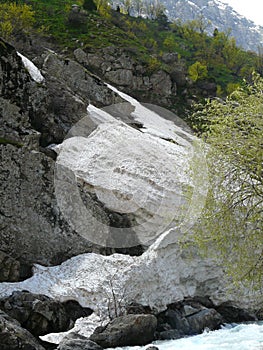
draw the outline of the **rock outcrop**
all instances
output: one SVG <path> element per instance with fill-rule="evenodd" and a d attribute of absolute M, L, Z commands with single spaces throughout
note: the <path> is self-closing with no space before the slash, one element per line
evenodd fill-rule
<path fill-rule="evenodd" d="M 97 328 L 93 334 L 91 335 L 90 339 L 104 348 L 143 345 L 150 343 L 154 340 L 154 335 L 157 325 L 157 320 L 155 316 L 151 315 L 128 315 L 124 316 L 118 317 L 112 321 L 105 327 L 101 327 Z"/>
<path fill-rule="evenodd" d="M 77 61 L 87 68 L 97 72 L 101 76 L 103 76 L 106 81 L 118 87 L 122 90 L 124 89 L 128 92 L 132 92 L 134 96 L 138 98 L 142 101 L 155 102 L 156 96 L 158 96 L 158 101 L 160 105 L 170 105 L 176 96 L 176 79 L 172 80 L 169 73 L 161 69 L 149 72 L 150 68 L 137 62 L 129 53 L 124 51 L 124 50 L 112 47 L 108 47 L 96 52 L 85 52 L 84 50 L 80 49 L 75 50 L 74 54 Z M 165 61 L 169 60 L 169 62 L 174 68 L 174 70 L 181 65 L 178 61 L 178 57 L 173 55 L 169 58 L 166 54 L 164 58 Z"/>
<path fill-rule="evenodd" d="M 34 294 L 24 291 L 19 292 L 15 292 L 9 297 L 0 300 L 0 308 L 10 316 L 20 322 L 21 326 L 29 331 L 36 336 L 43 335 L 52 332 L 62 332 L 67 330 L 73 325 L 77 318 L 88 316 L 93 312 L 89 309 L 83 309 L 77 302 L 69 301 L 64 304 L 54 300 L 44 295 Z"/>
<path fill-rule="evenodd" d="M 15 350 L 19 349 L 42 350 L 46 350 L 40 344 L 35 337 L 20 325 L 19 322 L 13 319 L 0 310 L 0 344 L 1 350 Z"/>
<path fill-rule="evenodd" d="M 64 337 L 57 348 L 57 350 L 102 350 L 103 348 L 94 342 L 88 339 L 88 338 L 77 333 L 70 333 L 70 334 Z"/>
<path fill-rule="evenodd" d="M 86 109 L 89 99 L 99 104 L 103 101 L 110 104 L 121 99 L 97 78 L 87 73 L 85 69 L 76 63 L 60 61 L 58 57 L 48 52 L 45 62 L 45 80 L 40 83 L 34 81 L 13 47 L 1 40 L 0 79 L 0 112 L 2 125 L 1 134 L 1 189 L 2 207 L 0 217 L 1 232 L 0 239 L 1 250 L 6 254 L 15 259 L 29 270 L 33 263 L 40 263 L 46 265 L 59 263 L 74 255 L 99 249 L 78 235 L 63 218 L 56 203 L 53 180 L 56 154 L 51 150 L 45 147 L 50 144 L 62 142 L 67 133 L 76 122 L 86 115 Z M 74 88 L 74 74 L 79 84 Z M 29 275 L 25 273 L 19 279 Z"/>
<path fill-rule="evenodd" d="M 191 335 L 200 334 L 206 329 L 214 330 L 219 328 L 225 321 L 222 315 L 217 312 L 214 308 L 207 308 L 200 304 L 195 302 L 189 303 L 180 303 L 169 306 L 167 310 L 159 314 L 158 316 L 157 339 L 175 339 Z"/>

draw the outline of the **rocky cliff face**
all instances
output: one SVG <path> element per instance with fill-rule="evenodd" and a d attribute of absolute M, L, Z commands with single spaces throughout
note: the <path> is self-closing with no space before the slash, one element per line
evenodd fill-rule
<path fill-rule="evenodd" d="M 231 34 L 236 40 L 237 44 L 247 50 L 258 52 L 258 47 L 263 41 L 263 27 L 258 26 L 254 23 L 238 13 L 230 6 L 224 3 L 224 1 L 214 0 L 210 1 L 204 0 L 193 0 L 189 1 L 185 0 L 162 0 L 163 3 L 168 11 L 168 16 L 173 20 L 179 19 L 184 22 L 196 19 L 202 15 L 203 15 L 205 19 L 211 23 L 207 29 L 208 33 L 212 34 L 214 29 L 216 28 L 220 31 L 227 32 L 231 29 Z"/>
<path fill-rule="evenodd" d="M 1 53 L 0 80 L 1 94 L 0 105 L 2 129 L 1 134 L 1 196 L 2 200 L 1 217 L 1 250 L 16 259 L 23 264 L 31 264 L 35 262 L 43 264 L 57 264 L 69 257 L 84 252 L 92 251 L 91 244 L 74 232 L 63 218 L 56 203 L 53 180 L 56 153 L 45 147 L 52 143 L 61 143 L 71 126 L 86 114 L 87 96 L 81 96 L 81 91 L 86 88 L 90 99 L 95 103 L 109 104 L 122 100 L 97 78 L 86 74 L 84 68 L 75 63 L 60 61 L 55 56 L 48 53 L 45 60 L 45 80 L 41 83 L 35 82 L 26 69 L 13 47 L 1 41 Z M 78 78 L 74 93 L 73 78 L 74 74 Z M 68 81 L 66 85 L 63 80 L 63 74 L 68 74 Z M 51 66 L 58 74 L 52 75 Z"/>
<path fill-rule="evenodd" d="M 78 62 L 47 51 L 37 58 L 42 78 L 36 82 L 32 65 L 26 65 L 13 47 L 1 41 L 0 78 L 1 95 L 0 104 L 2 126 L 1 145 L 1 244 L 1 274 L 0 295 L 7 297 L 15 290 L 28 290 L 36 294 L 40 293 L 64 301 L 74 299 L 96 311 L 100 315 L 116 309 L 115 300 L 122 300 L 126 303 L 134 301 L 162 311 L 168 304 L 188 297 L 209 296 L 217 306 L 224 301 L 236 302 L 243 307 L 255 307 L 253 297 L 248 301 L 245 295 L 232 295 L 227 290 L 230 285 L 226 280 L 221 266 L 209 259 L 202 258 L 191 243 L 191 229 L 204 203 L 207 185 L 205 161 L 198 141 L 183 121 L 172 113 L 158 106 L 143 105 L 137 100 L 109 85 L 86 69 L 94 67 L 107 76 L 107 80 L 124 88 L 129 79 L 143 88 L 144 73 L 138 74 L 127 66 L 135 64 L 131 59 L 121 57 L 113 68 L 107 66 L 113 59 L 107 50 L 103 53 L 105 60 L 97 63 L 98 56 L 79 50 L 75 52 Z M 183 75 L 175 75 L 178 83 L 172 82 L 171 77 L 160 71 L 158 77 L 149 77 L 150 90 L 161 99 L 167 98 L 176 84 L 185 83 Z M 35 264 L 32 278 L 18 282 L 27 276 L 28 268 Z M 125 253 L 106 256 L 99 253 Z M 187 241 L 187 248 L 179 243 Z"/>

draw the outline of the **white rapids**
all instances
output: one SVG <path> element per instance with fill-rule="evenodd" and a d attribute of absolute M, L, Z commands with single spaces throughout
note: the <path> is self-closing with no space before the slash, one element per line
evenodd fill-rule
<path fill-rule="evenodd" d="M 231 326 L 226 326 L 219 330 L 215 331 L 207 331 L 202 334 L 190 337 L 179 339 L 178 340 L 162 341 L 155 342 L 153 345 L 157 346 L 161 350 L 263 350 L 263 322 L 256 324 L 243 324 Z M 115 348 L 115 350 L 145 350 L 150 346 L 148 345 L 144 347 L 135 346 L 137 347 Z"/>

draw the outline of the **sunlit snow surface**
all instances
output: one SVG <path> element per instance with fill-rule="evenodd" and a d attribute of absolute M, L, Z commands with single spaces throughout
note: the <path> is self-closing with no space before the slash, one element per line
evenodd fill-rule
<path fill-rule="evenodd" d="M 41 73 L 39 69 L 34 65 L 32 61 L 31 61 L 27 58 L 18 52 L 17 51 L 18 56 L 20 56 L 25 67 L 28 71 L 32 79 L 37 82 L 40 83 L 44 80 L 44 78 Z"/>
<path fill-rule="evenodd" d="M 263 350 L 263 321 L 259 324 L 241 324 L 231 328 L 229 326 L 217 331 L 209 332 L 204 332 L 203 334 L 191 337 L 174 340 L 157 342 L 153 345 L 157 346 L 161 350 Z M 115 350 L 125 349 L 126 350 L 132 350 L 147 349 L 148 345 L 145 347 L 137 347 L 115 348 Z"/>

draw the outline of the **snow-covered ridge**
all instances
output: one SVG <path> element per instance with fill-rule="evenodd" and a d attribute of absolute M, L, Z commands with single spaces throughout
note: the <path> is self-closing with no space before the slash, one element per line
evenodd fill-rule
<path fill-rule="evenodd" d="M 209 24 L 206 30 L 208 33 L 212 35 L 215 28 L 222 32 L 228 32 L 231 28 L 231 35 L 236 39 L 237 45 L 242 47 L 247 50 L 258 52 L 258 45 L 263 42 L 263 27 L 257 25 L 251 20 L 235 11 L 234 9 L 223 0 L 180 0 L 161 0 L 168 12 L 168 17 L 172 20 L 176 20 L 180 19 L 180 21 L 185 22 L 197 19 L 201 14 Z"/>
<path fill-rule="evenodd" d="M 23 63 L 25 67 L 28 71 L 32 79 L 38 83 L 40 83 L 44 81 L 44 77 L 42 75 L 40 71 L 35 65 L 34 63 L 24 56 L 21 53 L 17 52 L 18 56 L 21 57 Z"/>

